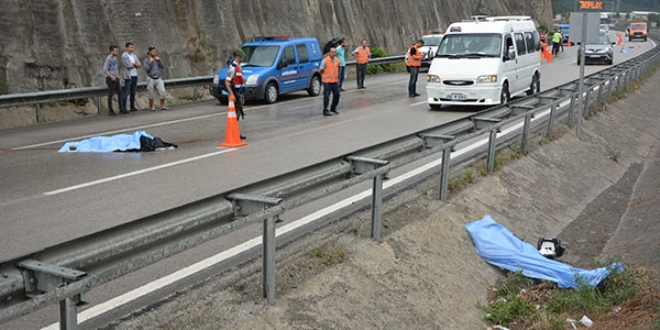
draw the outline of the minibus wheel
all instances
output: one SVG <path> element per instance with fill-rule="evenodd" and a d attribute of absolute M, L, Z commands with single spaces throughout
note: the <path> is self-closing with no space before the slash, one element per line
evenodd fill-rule
<path fill-rule="evenodd" d="M 502 90 L 500 103 L 503 105 L 508 103 L 510 99 L 510 93 L 508 87 L 508 83 L 505 82 L 502 87 Z"/>

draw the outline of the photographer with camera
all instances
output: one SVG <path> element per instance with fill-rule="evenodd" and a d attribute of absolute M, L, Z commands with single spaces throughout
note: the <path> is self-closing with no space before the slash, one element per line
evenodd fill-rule
<path fill-rule="evenodd" d="M 155 111 L 154 96 L 154 89 L 157 90 L 160 97 L 160 110 L 169 110 L 165 105 L 166 93 L 163 80 L 162 81 L 161 69 L 165 69 L 165 64 L 157 54 L 157 49 L 153 46 L 149 46 L 147 51 L 148 56 L 143 63 L 143 68 L 145 69 L 147 77 L 147 88 L 151 111 Z"/>

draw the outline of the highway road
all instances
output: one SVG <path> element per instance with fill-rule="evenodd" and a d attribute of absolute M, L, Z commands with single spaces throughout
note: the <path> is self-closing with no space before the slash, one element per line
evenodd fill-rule
<path fill-rule="evenodd" d="M 466 116 L 482 108 L 445 108 L 441 111 L 430 110 L 424 97 L 426 75 L 420 75 L 418 89 L 422 98 L 407 98 L 407 73 L 367 77 L 365 90 L 356 90 L 353 81 L 346 82 L 339 107 L 340 115 L 325 118 L 321 114 L 322 97 L 310 98 L 305 92 L 284 96 L 274 105 L 246 104 L 246 120 L 240 122 L 241 133 L 247 136 L 247 146 L 235 150 L 217 146 L 223 141 L 227 109 L 213 100 L 178 106 L 168 111 L 143 111 L 124 116 L 96 116 L 86 119 L 0 131 L 0 206 L 1 210 L 0 260 L 4 260 L 165 210 L 329 159 Z M 92 291 L 90 295 L 93 306 L 247 240 L 261 232 L 247 229 L 227 239 L 217 240 Z M 62 154 L 56 152 L 65 142 L 81 140 L 92 136 L 130 133 L 140 129 L 178 145 L 178 149 L 150 153 Z M 575 46 L 556 56 L 552 64 L 542 63 L 542 90 L 579 78 Z M 57 307 L 51 307 L 4 325 L 2 329 L 38 329 L 57 321 Z M 622 53 L 616 48 L 615 65 L 656 46 L 650 42 L 623 43 L 630 53 Z M 587 66 L 586 75 L 607 68 L 607 66 Z M 305 216 L 303 210 L 299 214 L 287 215 L 288 219 Z M 96 325 L 104 323 L 101 316 Z"/>

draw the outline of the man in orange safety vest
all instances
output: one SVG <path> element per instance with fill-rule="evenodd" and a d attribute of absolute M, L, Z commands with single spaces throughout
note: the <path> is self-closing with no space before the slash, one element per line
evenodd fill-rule
<path fill-rule="evenodd" d="M 419 48 L 424 45 L 424 41 L 420 39 L 409 49 L 406 60 L 406 65 L 410 74 L 408 89 L 408 93 L 410 98 L 421 96 L 416 91 L 416 86 L 418 78 L 419 69 L 422 63 L 422 59 L 424 55 Z"/>
<path fill-rule="evenodd" d="M 357 82 L 357 89 L 365 89 L 364 85 L 364 81 L 366 74 L 366 70 L 368 62 L 371 57 L 371 53 L 370 49 L 367 45 L 367 41 L 363 39 L 360 46 L 355 49 L 352 53 L 356 58 L 357 76 L 356 80 Z"/>
<path fill-rule="evenodd" d="M 321 61 L 320 72 L 322 75 L 322 82 L 324 86 L 323 107 L 323 116 L 331 116 L 331 112 L 335 114 L 339 114 L 336 108 L 338 104 L 340 96 L 339 83 L 339 76 L 340 62 L 338 58 L 336 57 L 337 51 L 335 47 L 331 47 L 329 50 L 328 56 Z M 330 95 L 331 91 L 333 96 L 330 112 L 328 111 L 328 107 Z"/>

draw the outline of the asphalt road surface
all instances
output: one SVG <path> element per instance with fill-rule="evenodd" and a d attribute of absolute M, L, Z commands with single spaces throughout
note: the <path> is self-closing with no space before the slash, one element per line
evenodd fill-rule
<path fill-rule="evenodd" d="M 227 108 L 213 101 L 183 105 L 161 112 L 146 111 L 118 117 L 100 116 L 79 120 L 0 131 L 0 206 L 1 210 L 0 260 L 4 260 L 117 225 L 271 177 L 285 173 L 468 115 L 483 108 L 445 108 L 441 111 L 430 111 L 424 96 L 426 75 L 420 75 L 418 86 L 422 98 L 407 98 L 407 73 L 366 78 L 366 90 L 355 90 L 350 80 L 346 84 L 348 91 L 342 93 L 338 116 L 326 117 L 321 116 L 322 97 L 309 98 L 304 92 L 282 97 L 275 105 L 246 104 L 246 119 L 240 122 L 241 133 L 248 137 L 246 148 L 228 149 L 217 146 L 223 140 Z M 259 234 L 258 230 L 247 230 L 190 251 L 94 290 L 90 295 L 92 306 L 156 279 Z M 150 134 L 179 145 L 179 149 L 150 153 L 60 154 L 56 151 L 66 142 L 82 140 L 94 136 L 136 132 L 143 129 Z M 556 56 L 552 64 L 543 63 L 541 85 L 544 90 L 579 78 L 575 46 Z M 57 307 L 53 306 L 2 326 L 3 329 L 38 329 L 57 321 Z M 656 45 L 650 41 L 645 43 L 623 43 L 630 53 L 621 53 L 616 47 L 615 64 L 640 54 Z M 585 74 L 604 69 L 609 66 L 588 66 Z"/>

